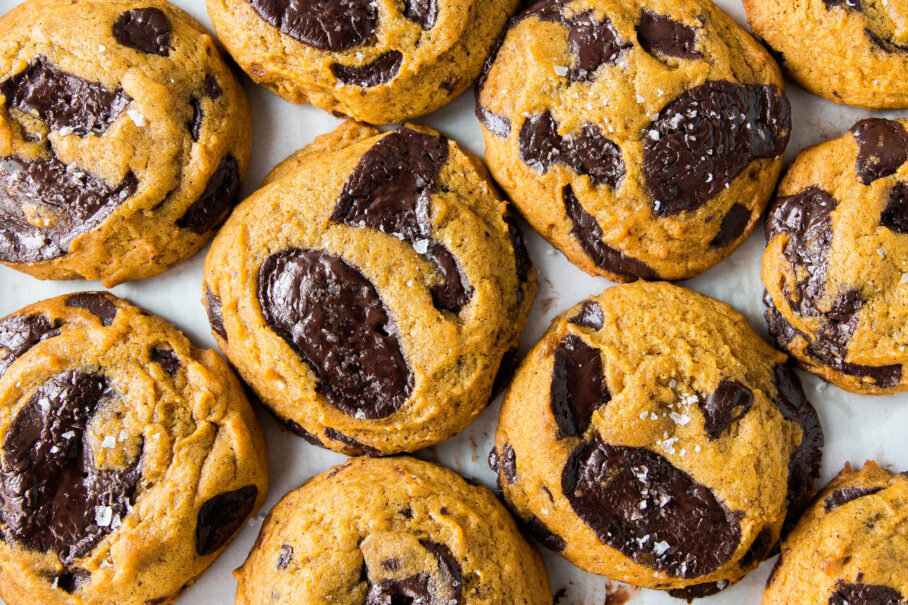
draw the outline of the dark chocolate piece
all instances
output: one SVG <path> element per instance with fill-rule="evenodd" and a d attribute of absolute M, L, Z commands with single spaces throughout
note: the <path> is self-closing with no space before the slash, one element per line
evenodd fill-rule
<path fill-rule="evenodd" d="M 202 194 L 188 208 L 182 217 L 176 221 L 178 226 L 198 235 L 205 234 L 225 220 L 229 212 L 237 202 L 240 190 L 240 175 L 237 161 L 233 156 L 229 155 L 223 157 L 210 177 Z"/>
<path fill-rule="evenodd" d="M 31 61 L 23 71 L 0 83 L 0 91 L 5 97 L 8 106 L 37 117 L 55 131 L 65 129 L 79 136 L 99 135 L 104 133 L 123 112 L 132 99 L 121 90 L 109 90 L 102 85 L 60 70 L 48 62 L 46 58 L 39 56 Z"/>
<path fill-rule="evenodd" d="M 56 587 L 61 590 L 71 595 L 82 586 L 90 582 L 91 573 L 85 569 L 74 567 L 65 571 L 56 578 Z"/>
<path fill-rule="evenodd" d="M 95 464 L 91 447 L 87 442 L 84 434 L 93 415 L 113 393 L 103 375 L 70 370 L 55 375 L 37 389 L 12 420 L 2 446 L 2 477 L 0 495 L 3 539 L 34 551 L 55 553 L 65 565 L 86 554 L 106 535 L 114 530 L 131 505 L 141 473 L 138 459 L 125 469 L 101 470 Z"/>
<path fill-rule="evenodd" d="M 498 396 L 511 381 L 518 364 L 518 349 L 509 349 L 502 357 L 494 379 L 490 398 L 490 402 Z"/>
<path fill-rule="evenodd" d="M 532 268 L 532 263 L 525 242 L 522 231 L 514 218 L 507 214 L 504 219 L 507 226 L 509 235 L 511 239 L 514 252 L 515 264 L 518 280 L 522 284 L 527 282 Z"/>
<path fill-rule="evenodd" d="M 517 21 L 520 17 L 512 17 L 496 41 L 484 63 L 475 85 L 475 113 L 480 122 L 493 134 L 501 138 L 506 138 L 510 135 L 511 125 L 509 118 L 498 114 L 484 107 L 481 102 L 481 95 L 491 69 L 497 57 L 508 31 Z"/>
<path fill-rule="evenodd" d="M 599 304 L 594 300 L 586 300 L 582 305 L 580 311 L 573 317 L 569 319 L 570 323 L 583 327 L 599 330 L 603 327 L 604 321 L 604 314 Z"/>
<path fill-rule="evenodd" d="M 558 439 L 573 437 L 583 437 L 591 422 L 593 412 L 610 401 L 611 396 L 606 385 L 600 353 L 577 336 L 568 334 L 554 351 L 554 364 L 550 395 L 550 408 L 558 428 Z"/>
<path fill-rule="evenodd" d="M 532 513 L 525 523 L 525 527 L 528 533 L 538 542 L 544 546 L 556 552 L 561 552 L 566 548 L 567 544 L 565 540 L 553 532 L 535 515 Z"/>
<path fill-rule="evenodd" d="M 205 291 L 206 297 L 206 312 L 210 326 L 215 333 L 225 340 L 227 340 L 227 334 L 223 323 L 222 308 L 220 298 L 212 292 L 210 288 L 206 285 Z"/>
<path fill-rule="evenodd" d="M 609 445 L 598 438 L 577 447 L 571 455 L 562 473 L 562 490 L 575 512 L 596 534 L 599 539 L 638 563 L 676 577 L 694 578 L 711 573 L 729 561 L 740 543 L 740 513 L 729 511 L 712 492 L 660 455 L 643 448 Z"/>
<path fill-rule="evenodd" d="M 188 125 L 191 137 L 193 141 L 198 142 L 200 135 L 201 127 L 204 116 L 204 113 L 201 107 L 201 99 L 193 98 L 189 101 L 193 111 L 193 116 L 192 120 Z"/>
<path fill-rule="evenodd" d="M 908 133 L 899 121 L 876 118 L 869 118 L 857 122 L 850 130 L 859 148 L 855 169 L 858 177 L 864 185 L 868 185 L 878 179 L 886 177 L 895 173 L 901 165 L 908 161 Z"/>
<path fill-rule="evenodd" d="M 57 321 L 52 322 L 45 316 L 41 314 L 32 314 L 30 315 L 11 315 L 0 320 L 0 377 L 11 366 L 13 362 L 24 354 L 31 348 L 44 340 L 58 335 L 61 322 Z"/>
<path fill-rule="evenodd" d="M 265 22 L 298 41 L 317 50 L 338 52 L 350 49 L 361 44 L 372 35 L 378 19 L 378 10 L 373 0 L 246 0 Z"/>
<path fill-rule="evenodd" d="M 436 22 L 438 14 L 438 7 L 437 0 L 404 0 L 404 16 L 408 19 L 420 25 L 423 30 L 428 31 L 432 29 Z"/>
<path fill-rule="evenodd" d="M 653 213 L 662 217 L 698 209 L 723 190 L 755 160 L 778 157 L 784 152 L 791 130 L 790 104 L 781 89 L 772 85 L 740 85 L 725 81 L 710 81 L 687 91 L 662 109 L 646 132 L 643 155 L 643 174 L 653 202 Z"/>
<path fill-rule="evenodd" d="M 856 499 L 871 495 L 883 490 L 883 487 L 858 487 L 852 486 L 832 491 L 824 500 L 824 508 L 827 513 L 843 505 Z"/>
<path fill-rule="evenodd" d="M 751 218 L 751 210 L 742 204 L 735 203 L 724 217 L 720 225 L 719 231 L 715 237 L 709 244 L 713 247 L 726 247 L 736 240 L 744 233 Z"/>
<path fill-rule="evenodd" d="M 181 363 L 174 350 L 167 345 L 162 344 L 154 347 L 150 352 L 150 361 L 157 363 L 171 376 L 175 376 L 181 367 Z"/>
<path fill-rule="evenodd" d="M 81 292 L 69 296 L 65 301 L 65 306 L 72 307 L 83 308 L 99 318 L 103 326 L 107 327 L 111 326 L 116 317 L 118 310 L 117 306 L 113 298 L 109 295 L 103 292 Z"/>
<path fill-rule="evenodd" d="M 729 380 L 722 380 L 707 400 L 698 399 L 698 403 L 704 417 L 704 427 L 711 442 L 722 436 L 727 427 L 746 414 L 754 403 L 753 392 L 745 386 L 735 381 Z"/>
<path fill-rule="evenodd" d="M 427 540 L 420 540 L 420 544 L 436 558 L 441 582 L 436 581 L 434 587 L 436 593 L 441 592 L 443 588 L 450 596 L 450 600 L 446 602 L 439 600 L 439 604 L 454 605 L 461 602 L 463 586 L 462 569 L 448 547 L 443 544 Z"/>
<path fill-rule="evenodd" d="M 686 600 L 690 603 L 694 599 L 702 598 L 716 594 L 729 586 L 729 582 L 724 580 L 703 583 L 681 588 L 671 589 L 667 592 L 671 597 Z"/>
<path fill-rule="evenodd" d="M 878 388 L 890 388 L 900 383 L 902 374 L 902 366 L 898 364 L 871 366 L 845 362 L 841 357 L 837 356 L 827 348 L 810 346 L 806 348 L 807 355 L 825 364 L 834 370 L 860 378 L 871 378 Z"/>
<path fill-rule="evenodd" d="M 756 537 L 748 550 L 740 560 L 739 564 L 742 570 L 748 571 L 757 566 L 769 556 L 776 542 L 773 538 L 773 533 L 771 528 L 763 528 Z"/>
<path fill-rule="evenodd" d="M 254 485 L 248 485 L 241 488 L 216 495 L 203 503 L 198 512 L 195 536 L 196 540 L 196 551 L 198 555 L 205 556 L 213 554 L 226 544 L 242 526 L 253 511 L 258 493 L 258 488 Z"/>
<path fill-rule="evenodd" d="M 28 263 L 45 261 L 65 255 L 74 239 L 98 226 L 136 191 L 139 182 L 130 171 L 117 186 L 110 186 L 102 179 L 71 165 L 64 164 L 55 158 L 28 160 L 12 156 L 0 158 L 0 261 L 14 263 Z M 36 217 L 40 217 L 40 226 L 36 226 Z"/>
<path fill-rule="evenodd" d="M 502 447 L 500 462 L 501 474 L 507 483 L 514 483 L 517 479 L 516 454 L 513 448 L 510 444 L 506 443 Z"/>
<path fill-rule="evenodd" d="M 212 99 L 217 99 L 222 96 L 223 92 L 216 78 L 210 74 L 206 74 L 204 84 L 205 82 L 204 91 L 207 96 Z"/>
<path fill-rule="evenodd" d="M 290 546 L 285 544 L 281 546 L 278 557 L 276 566 L 278 570 L 283 570 L 287 568 L 292 560 L 293 556 L 293 548 Z"/>
<path fill-rule="evenodd" d="M 638 43 L 650 54 L 657 57 L 662 56 L 691 60 L 700 58 L 701 54 L 696 49 L 696 29 L 669 17 L 644 10 L 636 29 Z"/>
<path fill-rule="evenodd" d="M 332 428 L 329 427 L 324 429 L 325 436 L 329 439 L 343 443 L 355 449 L 355 455 L 361 454 L 372 457 L 378 457 L 383 456 L 381 452 L 375 448 L 365 445 L 354 439 Z"/>
<path fill-rule="evenodd" d="M 902 181 L 898 181 L 891 191 L 888 204 L 881 214 L 880 225 L 884 226 L 897 233 L 904 234 L 908 234 L 908 182 Z"/>
<path fill-rule="evenodd" d="M 584 209 L 575 195 L 572 188 L 568 185 L 563 189 L 562 194 L 566 212 L 573 224 L 571 233 L 579 242 L 581 246 L 595 264 L 606 271 L 629 277 L 639 277 L 645 279 L 658 279 L 658 274 L 650 267 L 643 262 L 613 248 L 603 242 L 604 232 L 596 219 Z"/>
<path fill-rule="evenodd" d="M 854 583 L 846 583 L 839 581 L 836 585 L 835 590 L 828 600 L 829 605 L 906 605 L 906 600 L 898 590 L 887 586 L 866 584 L 858 582 Z"/>
<path fill-rule="evenodd" d="M 392 80 L 398 73 L 404 56 L 398 51 L 390 51 L 381 55 L 369 63 L 356 66 L 345 65 L 337 63 L 331 64 L 331 70 L 335 77 L 344 84 L 369 88 L 384 84 Z"/>
<path fill-rule="evenodd" d="M 146 7 L 123 12 L 113 26 L 113 36 L 122 45 L 148 53 L 163 56 L 168 56 L 172 27 L 169 17 L 158 8 Z"/>

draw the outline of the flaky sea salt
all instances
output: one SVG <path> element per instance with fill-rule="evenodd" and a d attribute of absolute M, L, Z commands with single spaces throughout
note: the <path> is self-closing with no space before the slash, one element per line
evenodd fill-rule
<path fill-rule="evenodd" d="M 107 506 L 95 506 L 95 522 L 100 527 L 109 527 L 113 518 L 113 513 L 111 507 Z"/>
<path fill-rule="evenodd" d="M 559 66 L 554 66 L 554 71 L 557 75 L 562 76 L 566 76 L 568 73 L 568 68 L 569 67 L 557 65 Z"/>
<path fill-rule="evenodd" d="M 103 448 L 107 448 L 109 449 L 115 447 L 116 443 L 116 439 L 111 435 L 106 435 L 103 439 L 101 445 Z"/>
<path fill-rule="evenodd" d="M 142 113 L 137 110 L 133 109 L 126 110 L 127 115 L 133 122 L 137 127 L 143 127 L 147 125 L 146 119 Z"/>

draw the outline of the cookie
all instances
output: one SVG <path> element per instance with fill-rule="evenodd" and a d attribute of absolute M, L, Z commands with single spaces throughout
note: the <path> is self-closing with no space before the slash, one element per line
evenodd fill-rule
<path fill-rule="evenodd" d="M 868 461 L 860 471 L 854 471 L 847 463 L 844 469 L 825 489 L 783 543 L 781 556 L 768 581 L 762 604 L 767 605 L 797 603 L 805 605 L 902 605 L 908 601 L 908 568 L 904 565 L 908 557 L 908 475 L 892 473 Z"/>
<path fill-rule="evenodd" d="M 491 398 L 498 373 L 505 375 L 536 292 L 536 278 L 519 231 L 480 161 L 431 129 L 408 124 L 386 134 L 350 121 L 284 161 L 266 180 L 263 187 L 240 205 L 214 241 L 205 266 L 205 303 L 217 344 L 264 403 L 285 425 L 314 444 L 349 454 L 390 454 L 419 449 L 445 440 L 466 427 Z"/>
<path fill-rule="evenodd" d="M 642 281 L 612 288 L 579 304 L 555 320 L 518 369 L 503 404 L 490 463 L 509 506 L 543 545 L 558 552 L 581 569 L 638 586 L 669 591 L 674 597 L 691 598 L 712 594 L 735 582 L 765 559 L 783 531 L 809 503 L 820 464 L 823 435 L 818 418 L 784 355 L 770 347 L 751 330 L 745 318 L 725 304 L 677 286 Z"/>
<path fill-rule="evenodd" d="M 262 605 L 274 603 L 360 605 L 386 605 L 391 603 L 537 605 L 552 604 L 545 567 L 538 552 L 524 540 L 505 508 L 487 488 L 469 484 L 451 470 L 408 457 L 385 459 L 355 458 L 312 479 L 303 486 L 287 495 L 272 509 L 246 562 L 234 574 L 238 582 L 236 605 Z"/>
<path fill-rule="evenodd" d="M 743 0 L 752 31 L 763 39 L 775 51 L 787 73 L 809 91 L 835 102 L 875 109 L 908 108 L 908 14 L 901 3 L 888 0 Z"/>
<path fill-rule="evenodd" d="M 908 120 L 893 121 L 873 118 L 860 121 L 844 136 L 802 151 L 784 177 L 765 221 L 767 244 L 762 263 L 762 277 L 765 288 L 766 320 L 780 347 L 788 350 L 805 369 L 846 390 L 866 394 L 886 394 L 908 390 L 908 377 L 903 378 L 903 369 L 908 362 L 908 328 L 908 165 Z"/>
<path fill-rule="evenodd" d="M 447 104 L 472 85 L 505 22 L 518 5 L 518 0 L 407 0 L 400 2 L 361 0 L 206 0 L 208 11 L 219 37 L 240 66 L 258 83 L 292 103 L 307 102 L 338 115 L 376 124 L 389 124 L 417 117 Z"/>
<path fill-rule="evenodd" d="M 255 416 L 236 377 L 218 353 L 196 349 L 172 324 L 107 293 L 83 292 L 38 302 L 0 320 L 0 596 L 7 604 L 140 605 L 171 603 L 210 565 L 254 511 L 263 504 L 268 490 L 267 450 Z"/>
<path fill-rule="evenodd" d="M 638 278 L 675 280 L 695 276 L 729 255 L 752 230 L 769 199 L 781 169 L 781 156 L 790 135 L 790 110 L 779 69 L 766 51 L 709 0 L 541 0 L 513 18 L 499 48 L 490 56 L 476 89 L 476 113 L 482 123 L 489 169 L 533 227 L 583 271 L 621 282 Z"/>
<path fill-rule="evenodd" d="M 224 61 L 215 40 L 190 16 L 163 0 L 28 0 L 0 18 L 0 262 L 41 279 L 99 279 L 107 286 L 156 275 L 192 256 L 207 243 L 236 200 L 249 157 L 251 125 L 247 97 Z"/>

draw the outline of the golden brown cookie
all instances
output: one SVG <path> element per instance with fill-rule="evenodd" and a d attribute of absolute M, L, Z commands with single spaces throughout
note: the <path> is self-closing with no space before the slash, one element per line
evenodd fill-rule
<path fill-rule="evenodd" d="M 753 32 L 764 39 L 779 55 L 781 63 L 791 77 L 811 92 L 836 102 L 876 109 L 908 108 L 908 7 L 900 0 L 742 0 Z"/>
<path fill-rule="evenodd" d="M 480 71 L 483 62 L 505 23 L 518 4 L 518 0 L 406 0 L 402 2 L 363 0 L 207 0 L 208 12 L 220 37 L 238 63 L 255 81 L 289 101 L 296 103 L 308 102 L 334 114 L 382 125 L 411 119 L 443 106 L 470 87 Z"/>
<path fill-rule="evenodd" d="M 0 262 L 43 279 L 100 279 L 106 286 L 155 275 L 190 257 L 207 243 L 236 200 L 250 154 L 250 118 L 247 98 L 222 57 L 215 41 L 192 17 L 163 0 L 28 0 L 0 18 Z"/>
<path fill-rule="evenodd" d="M 236 605 L 295 604 L 381 605 L 407 603 L 479 605 L 552 605 L 544 563 L 536 550 L 524 540 L 507 511 L 487 488 L 471 485 L 449 469 L 407 457 L 385 459 L 355 458 L 322 474 L 283 498 L 268 515 L 259 537 L 245 564 L 234 573 L 238 581 Z"/>
<path fill-rule="evenodd" d="M 860 471 L 853 471 L 849 465 L 828 485 L 783 543 L 781 556 L 768 581 L 762 604 L 769 605 L 902 605 L 908 601 L 908 567 L 904 564 L 908 558 L 908 475 L 890 473 L 873 462 L 867 462 Z"/>
<path fill-rule="evenodd" d="M 807 370 L 844 389 L 863 394 L 886 394 L 908 390 L 908 378 L 903 370 L 908 361 L 908 149 L 908 121 L 871 118 L 857 122 L 847 134 L 801 152 L 782 181 L 765 223 L 768 244 L 763 256 L 762 278 L 766 290 L 767 322 L 779 345 L 792 353 Z"/>
<path fill-rule="evenodd" d="M 484 127 L 486 159 L 496 180 L 502 185 L 531 225 L 582 270 L 614 280 L 689 278 L 705 270 L 729 255 L 754 227 L 775 186 L 790 131 L 790 111 L 780 72 L 769 53 L 709 0 L 541 0 L 513 18 L 501 45 L 490 57 L 477 87 L 476 112 Z"/>
<path fill-rule="evenodd" d="M 350 454 L 389 454 L 414 450 L 443 441 L 466 427 L 491 398 L 496 375 L 507 370 L 536 291 L 535 275 L 517 227 L 480 161 L 431 129 L 408 124 L 384 135 L 361 124 L 349 123 L 287 159 L 267 178 L 265 186 L 241 204 L 215 240 L 205 265 L 205 303 L 217 343 L 256 393 L 282 422 L 312 443 Z"/>
<path fill-rule="evenodd" d="M 266 497 L 268 489 L 267 451 L 259 426 L 239 381 L 216 351 L 196 349 L 173 325 L 112 295 L 99 292 L 81 292 L 38 302 L 0 320 L 0 595 L 8 605 L 54 604 L 65 605 L 141 605 L 170 603 L 210 565 Z"/>
<path fill-rule="evenodd" d="M 823 435 L 819 421 L 785 355 L 771 348 L 751 330 L 745 318 L 723 303 L 671 284 L 640 282 L 611 288 L 581 303 L 557 318 L 517 371 L 501 409 L 495 447 L 490 458 L 506 500 L 539 540 L 584 570 L 638 586 L 670 591 L 673 596 L 693 598 L 718 592 L 753 569 L 766 557 L 784 529 L 808 504 L 813 492 L 811 485 L 819 470 Z"/>

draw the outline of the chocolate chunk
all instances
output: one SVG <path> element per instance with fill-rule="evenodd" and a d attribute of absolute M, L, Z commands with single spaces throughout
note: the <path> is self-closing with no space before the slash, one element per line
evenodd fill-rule
<path fill-rule="evenodd" d="M 900 383 L 902 374 L 902 366 L 898 364 L 875 366 L 857 364 L 846 362 L 828 350 L 820 347 L 808 346 L 806 352 L 809 356 L 822 362 L 837 371 L 861 378 L 870 378 L 878 388 L 890 388 Z"/>
<path fill-rule="evenodd" d="M 118 310 L 117 306 L 113 298 L 109 295 L 103 292 L 82 292 L 69 296 L 65 301 L 66 307 L 75 307 L 85 309 L 100 319 L 103 326 L 107 327 L 111 326 L 116 317 Z"/>
<path fill-rule="evenodd" d="M 431 196 L 437 189 L 436 179 L 448 156 L 448 142 L 445 138 L 418 132 L 406 127 L 401 127 L 382 138 L 365 153 L 345 183 L 331 216 L 333 222 L 358 227 L 372 228 L 411 244 L 417 252 L 436 265 L 444 281 L 430 289 L 436 308 L 458 313 L 471 299 L 473 291 L 454 256 L 443 245 L 432 239 Z"/>
<path fill-rule="evenodd" d="M 375 448 L 365 445 L 333 428 L 327 427 L 324 431 L 325 436 L 331 440 L 343 443 L 354 449 L 353 455 L 358 455 L 363 454 L 372 457 L 378 457 L 383 456 L 381 452 Z"/>
<path fill-rule="evenodd" d="M 420 25 L 422 29 L 427 31 L 432 29 L 436 23 L 438 12 L 437 0 L 404 0 L 404 16 L 408 19 Z"/>
<path fill-rule="evenodd" d="M 236 159 L 230 154 L 221 159 L 217 167 L 209 179 L 204 190 L 197 200 L 191 204 L 182 217 L 176 221 L 178 226 L 199 235 L 206 233 L 225 220 L 229 211 L 237 202 L 240 190 L 240 178 L 239 169 Z"/>
<path fill-rule="evenodd" d="M 210 288 L 206 285 L 206 312 L 210 326 L 215 333 L 225 340 L 227 340 L 227 333 L 223 322 L 222 309 L 220 298 L 212 292 Z"/>
<path fill-rule="evenodd" d="M 515 265 L 519 283 L 527 283 L 532 268 L 532 264 L 524 239 L 522 231 L 514 218 L 507 214 L 504 218 L 513 247 L 515 260 Z"/>
<path fill-rule="evenodd" d="M 157 363 L 171 376 L 176 376 L 181 366 L 181 362 L 173 349 L 166 345 L 159 345 L 152 349 L 149 356 L 151 361 Z"/>
<path fill-rule="evenodd" d="M 837 7 L 841 7 L 848 8 L 856 10 L 861 10 L 861 4 L 860 0 L 823 0 L 823 1 L 827 8 Z"/>
<path fill-rule="evenodd" d="M 201 100 L 194 98 L 189 101 L 193 111 L 193 117 L 191 122 L 187 125 L 189 129 L 192 140 L 196 142 L 199 140 L 202 122 L 204 115 L 201 105 Z"/>
<path fill-rule="evenodd" d="M 511 125 L 509 118 L 498 114 L 484 107 L 481 102 L 481 95 L 491 69 L 503 44 L 508 31 L 517 21 L 518 17 L 512 17 L 509 21 L 504 30 L 499 36 L 485 61 L 475 86 L 475 113 L 480 122 L 493 134 L 501 138 L 506 138 L 510 135 Z"/>
<path fill-rule="evenodd" d="M 605 381 L 600 353 L 577 336 L 568 334 L 554 351 L 554 364 L 550 395 L 550 407 L 558 429 L 558 439 L 573 437 L 583 437 L 591 422 L 593 412 L 610 401 L 611 397 Z"/>
<path fill-rule="evenodd" d="M 493 382 L 492 393 L 490 397 L 490 401 L 497 397 L 511 381 L 518 364 L 518 349 L 509 349 L 502 357 Z"/>
<path fill-rule="evenodd" d="M 372 35 L 378 19 L 378 10 L 373 0 L 246 0 L 264 21 L 294 39 L 317 50 L 338 52 L 350 49 L 359 45 Z"/>
<path fill-rule="evenodd" d="M 253 511 L 258 493 L 258 488 L 254 485 L 248 485 L 241 488 L 216 495 L 203 503 L 198 512 L 195 536 L 196 540 L 196 551 L 198 555 L 203 556 L 213 554 L 226 544 L 241 527 Z"/>
<path fill-rule="evenodd" d="M 899 591 L 888 586 L 859 583 L 845 583 L 840 580 L 836 585 L 835 590 L 828 600 L 829 605 L 905 605 L 906 601 Z"/>
<path fill-rule="evenodd" d="M 722 591 L 729 586 L 729 582 L 724 580 L 702 583 L 682 588 L 672 589 L 667 592 L 672 597 L 680 599 L 684 599 L 690 602 L 695 599 L 710 596 Z"/>
<path fill-rule="evenodd" d="M 461 567 L 447 546 L 439 543 L 427 540 L 420 540 L 420 544 L 433 555 L 436 559 L 440 576 L 440 582 L 436 581 L 434 587 L 436 593 L 444 591 L 450 595 L 449 601 L 438 601 L 442 603 L 455 604 L 461 602 L 463 583 Z"/>
<path fill-rule="evenodd" d="M 206 95 L 212 99 L 217 99 L 222 96 L 223 92 L 216 78 L 210 74 L 206 74 L 204 83 L 205 83 L 204 89 Z"/>
<path fill-rule="evenodd" d="M 113 36 L 122 45 L 148 53 L 163 56 L 168 56 L 172 27 L 169 17 L 158 8 L 146 7 L 123 12 L 113 26 Z"/>
<path fill-rule="evenodd" d="M 772 85 L 740 85 L 725 81 L 709 81 L 684 93 L 661 110 L 646 132 L 643 155 L 643 170 L 646 184 L 652 198 L 654 214 L 663 217 L 697 209 L 724 189 L 754 160 L 777 157 L 784 152 L 791 130 L 790 104 L 780 88 Z"/>
<path fill-rule="evenodd" d="M 488 456 L 488 464 L 491 470 L 498 474 L 500 465 L 500 456 L 497 450 L 494 446 Z"/>
<path fill-rule="evenodd" d="M 730 380 L 722 380 L 715 390 L 705 402 L 698 399 L 698 403 L 704 418 L 704 427 L 710 441 L 718 439 L 724 432 L 728 426 L 746 414 L 754 403 L 754 397 L 751 390 L 738 382 Z"/>
<path fill-rule="evenodd" d="M 694 578 L 713 572 L 730 560 L 740 542 L 740 514 L 727 509 L 707 487 L 698 483 L 659 454 L 643 448 L 609 445 L 597 438 L 577 447 L 571 455 L 562 473 L 562 490 L 575 512 L 596 534 L 600 540 L 640 564 L 682 578 Z"/>
<path fill-rule="evenodd" d="M 102 135 L 123 112 L 132 99 L 121 90 L 109 90 L 99 83 L 89 81 L 61 70 L 50 64 L 45 57 L 37 57 L 30 62 L 25 70 L 0 83 L 0 91 L 6 98 L 7 105 L 38 118 L 54 130 L 66 130 L 79 136 Z"/>
<path fill-rule="evenodd" d="M 286 569 L 289 565 L 292 559 L 293 555 L 293 548 L 290 546 L 285 544 L 281 546 L 280 551 L 278 557 L 276 566 L 278 570 L 282 570 Z"/>
<path fill-rule="evenodd" d="M 561 552 L 566 548 L 567 544 L 565 540 L 553 532 L 535 515 L 532 513 L 525 523 L 526 530 L 535 540 L 544 546 L 556 552 Z"/>
<path fill-rule="evenodd" d="M 773 367 L 774 381 L 777 393 L 774 401 L 785 419 L 797 423 L 802 431 L 801 442 L 789 461 L 788 509 L 782 535 L 787 534 L 797 520 L 810 503 L 813 495 L 813 481 L 819 476 L 824 440 L 824 436 L 817 413 L 806 397 L 799 379 L 789 364 L 777 364 Z"/>
<path fill-rule="evenodd" d="M 65 255 L 74 239 L 100 224 L 136 191 L 139 182 L 130 171 L 117 186 L 110 186 L 102 179 L 71 165 L 64 164 L 55 158 L 30 160 L 9 156 L 0 158 L 0 261 L 14 263 L 29 263 L 49 260 Z"/>
<path fill-rule="evenodd" d="M 74 567 L 67 570 L 56 578 L 56 587 L 61 590 L 71 595 L 82 586 L 90 582 L 91 573 L 85 569 Z"/>
<path fill-rule="evenodd" d="M 696 49 L 696 29 L 666 16 L 657 14 L 644 9 L 636 29 L 637 39 L 640 44 L 650 55 L 672 57 L 691 60 L 700 58 L 701 54 Z"/>
<path fill-rule="evenodd" d="M 895 232 L 902 234 L 908 234 L 908 182 L 900 181 L 892 189 L 887 206 L 881 214 L 880 225 L 886 227 Z"/>
<path fill-rule="evenodd" d="M 567 215 L 573 223 L 571 233 L 579 242 L 581 246 L 594 263 L 601 268 L 607 271 L 631 278 L 636 277 L 647 279 L 658 279 L 658 274 L 642 261 L 631 257 L 609 246 L 603 242 L 604 232 L 596 219 L 584 209 L 575 195 L 572 188 L 568 185 L 562 191 L 563 199 Z"/>
<path fill-rule="evenodd" d="M 279 423 L 287 429 L 303 439 L 311 445 L 323 448 L 325 447 L 319 438 L 305 429 L 303 427 L 293 420 L 280 418 L 274 411 L 266 407 L 265 408 L 275 419 Z"/>
<path fill-rule="evenodd" d="M 571 323 L 583 327 L 599 330 L 603 327 L 604 321 L 604 314 L 599 304 L 594 300 L 586 300 L 582 305 L 580 310 L 577 315 L 568 320 Z"/>
<path fill-rule="evenodd" d="M 908 52 L 908 45 L 896 43 L 894 38 L 883 32 L 877 33 L 871 27 L 867 27 L 864 31 L 866 36 L 873 45 L 888 53 L 903 53 Z"/>
<path fill-rule="evenodd" d="M 780 348 L 785 349 L 790 343 L 795 338 L 799 336 L 807 338 L 804 334 L 794 328 L 781 314 L 766 290 L 764 290 L 763 301 L 767 309 L 764 316 L 770 333 L 777 342 Z"/>
<path fill-rule="evenodd" d="M 369 88 L 390 82 L 398 73 L 404 55 L 398 51 L 388 51 L 369 63 L 357 66 L 352 66 L 335 63 L 331 64 L 331 70 L 335 77 L 344 84 Z"/>
<path fill-rule="evenodd" d="M 510 444 L 506 443 L 502 446 L 500 461 L 501 475 L 503 476 L 507 483 L 514 483 L 517 479 L 516 454 L 513 448 Z"/>
<path fill-rule="evenodd" d="M 385 580 L 371 586 L 366 596 L 365 605 L 425 604 L 430 604 L 434 603 L 429 587 L 429 574 L 420 574 L 397 580 L 393 579 Z"/>
<path fill-rule="evenodd" d="M 824 501 L 824 508 L 827 513 L 853 500 L 874 494 L 882 490 L 882 487 L 867 487 L 865 488 L 852 486 L 836 490 L 828 495 Z"/>
<path fill-rule="evenodd" d="M 583 125 L 580 131 L 569 137 L 562 137 L 558 132 L 558 126 L 549 110 L 525 120 L 521 127 L 518 143 L 521 160 L 535 170 L 545 174 L 552 165 L 560 163 L 568 167 L 578 174 L 587 175 L 594 184 L 607 184 L 614 188 L 618 186 L 625 173 L 625 166 L 620 150 L 616 144 L 604 137 L 598 127 L 589 122 Z"/>
<path fill-rule="evenodd" d="M 20 357 L 39 342 L 58 335 L 61 322 L 57 321 L 52 322 L 45 316 L 41 314 L 33 314 L 29 315 L 11 315 L 0 320 L 0 377 L 4 374 L 14 361 Z"/>
<path fill-rule="evenodd" d="M 723 219 L 721 223 L 719 231 L 715 237 L 709 244 L 713 247 L 725 247 L 737 240 L 745 231 L 750 220 L 752 211 L 742 204 L 735 203 L 730 209 Z"/>
<path fill-rule="evenodd" d="M 305 360 L 319 379 L 315 389 L 341 411 L 357 418 L 382 419 L 392 414 L 406 402 L 413 387 L 413 377 L 401 345 L 396 325 L 374 287 L 357 269 L 340 258 L 324 252 L 295 249 L 289 249 L 270 256 L 260 267 L 258 279 L 258 297 L 266 323 Z"/>
<path fill-rule="evenodd" d="M 132 502 L 141 473 L 138 459 L 123 470 L 101 470 L 95 464 L 92 449 L 83 435 L 94 414 L 112 394 L 105 376 L 70 370 L 55 375 L 37 389 L 15 416 L 7 431 L 2 448 L 2 479 L 0 483 L 2 533 L 4 541 L 17 543 L 30 550 L 55 553 L 65 565 L 85 555 L 106 535 L 114 529 L 116 520 L 125 515 Z"/>
<path fill-rule="evenodd" d="M 857 122 L 850 130 L 859 148 L 855 170 L 862 183 L 867 186 L 874 181 L 894 174 L 902 164 L 908 161 L 908 133 L 899 121 L 876 118 L 869 118 Z"/>
<path fill-rule="evenodd" d="M 741 559 L 739 563 L 741 568 L 746 571 L 757 566 L 768 557 L 773 548 L 776 543 L 773 538 L 773 531 L 769 528 L 763 528 L 756 537 L 748 550 Z"/>
<path fill-rule="evenodd" d="M 394 572 L 399 570 L 401 566 L 400 560 L 396 558 L 392 558 L 387 560 L 381 562 L 381 564 L 383 569 Z"/>

